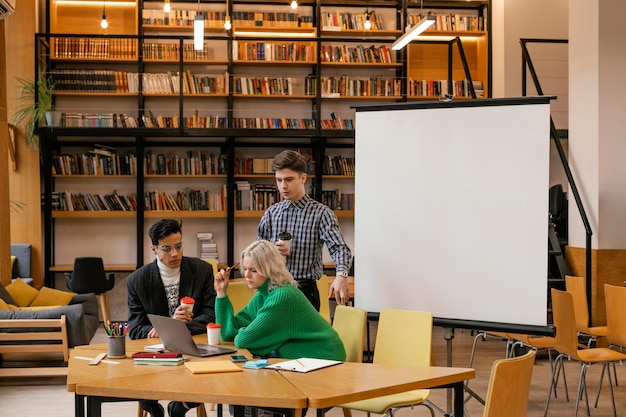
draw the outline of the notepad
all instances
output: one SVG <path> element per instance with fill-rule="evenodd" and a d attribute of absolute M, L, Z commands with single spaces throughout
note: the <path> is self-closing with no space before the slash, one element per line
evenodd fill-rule
<path fill-rule="evenodd" d="M 308 372 L 319 369 L 343 363 L 341 361 L 320 359 L 310 358 L 298 358 L 300 359 L 291 360 L 282 362 L 267 366 L 265 369 L 285 370 L 305 373 Z"/>
<path fill-rule="evenodd" d="M 220 360 L 222 361 L 197 361 L 185 362 L 185 367 L 194 374 L 212 373 L 235 372 L 241 372 L 242 370 L 240 367 L 230 361 Z"/>

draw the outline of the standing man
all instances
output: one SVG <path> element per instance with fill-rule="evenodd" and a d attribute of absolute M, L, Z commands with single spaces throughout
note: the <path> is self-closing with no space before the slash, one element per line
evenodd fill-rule
<path fill-rule="evenodd" d="M 151 338 L 159 336 L 152 326 L 147 315 L 152 314 L 172 317 L 185 322 L 192 334 L 201 334 L 206 332 L 206 324 L 215 320 L 214 308 L 215 302 L 214 277 L 211 265 L 197 258 L 184 257 L 181 225 L 176 220 L 164 219 L 155 223 L 150 229 L 151 249 L 156 257 L 154 261 L 140 268 L 128 276 L 126 280 L 128 292 L 129 323 L 130 327 L 129 335 L 130 339 Z M 169 417 L 183 417 L 190 408 L 198 407 L 199 403 L 170 402 L 168 406 Z M 164 417 L 164 408 L 155 400 L 139 400 L 141 407 L 150 413 L 151 417 Z M 180 299 L 186 296 L 193 298 L 195 302 L 192 312 L 181 306 Z"/>
<path fill-rule="evenodd" d="M 336 215 L 330 208 L 311 198 L 304 189 L 307 177 L 306 170 L 307 165 L 306 160 L 298 151 L 285 150 L 274 157 L 272 166 L 278 189 L 284 200 L 269 207 L 264 214 L 259 224 L 257 239 L 264 239 L 275 243 L 282 255 L 287 258 L 287 267 L 297 281 L 301 290 L 319 312 L 320 298 L 316 281 L 323 275 L 322 253 L 323 245 L 326 244 L 335 264 L 337 276 L 328 294 L 329 298 L 334 293 L 337 304 L 345 304 L 349 298 L 349 289 L 347 278 L 352 260 L 352 255 L 343 238 Z M 282 232 L 288 232 L 292 237 L 288 246 L 278 238 Z"/>

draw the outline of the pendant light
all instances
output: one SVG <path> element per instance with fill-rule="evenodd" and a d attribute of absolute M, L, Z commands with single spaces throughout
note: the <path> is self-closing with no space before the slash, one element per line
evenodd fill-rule
<path fill-rule="evenodd" d="M 194 19 L 194 50 L 203 50 L 204 44 L 204 16 L 200 9 L 200 0 L 198 0 L 198 10 Z"/>
<path fill-rule="evenodd" d="M 298 6 L 297 0 L 292 0 L 291 3 L 291 8 L 295 10 L 296 8 L 297 10 Z"/>
<path fill-rule="evenodd" d="M 171 11 L 171 7 L 170 0 L 165 0 L 163 10 L 165 13 L 169 13 Z"/>
<path fill-rule="evenodd" d="M 108 27 L 108 22 L 106 16 L 106 12 L 105 7 L 106 1 L 104 0 L 103 3 L 103 8 L 102 19 L 100 23 L 101 28 L 103 29 L 107 29 Z"/>
<path fill-rule="evenodd" d="M 224 29 L 226 30 L 230 30 L 232 27 L 232 25 L 229 13 L 229 4 L 228 0 L 226 2 L 226 13 L 224 21 Z"/>
<path fill-rule="evenodd" d="M 367 1 L 366 6 L 365 18 L 364 27 L 365 30 L 370 30 L 372 26 L 371 19 L 370 21 L 372 12 L 369 11 L 369 1 Z"/>

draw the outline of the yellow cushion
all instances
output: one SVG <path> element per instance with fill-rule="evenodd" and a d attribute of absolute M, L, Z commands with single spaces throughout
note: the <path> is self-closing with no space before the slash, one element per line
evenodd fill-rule
<path fill-rule="evenodd" d="M 31 302 L 30 307 L 53 306 L 65 306 L 69 304 L 75 294 L 71 292 L 63 291 L 58 290 L 46 287 L 42 287 L 39 292 L 35 299 Z"/>
<path fill-rule="evenodd" d="M 19 308 L 11 304 L 7 304 L 3 299 L 0 299 L 0 310 L 15 310 Z"/>
<path fill-rule="evenodd" d="M 37 296 L 39 292 L 34 288 L 23 281 L 19 278 L 18 278 L 10 284 L 6 286 L 6 289 L 19 307 L 29 306 L 31 303 Z"/>

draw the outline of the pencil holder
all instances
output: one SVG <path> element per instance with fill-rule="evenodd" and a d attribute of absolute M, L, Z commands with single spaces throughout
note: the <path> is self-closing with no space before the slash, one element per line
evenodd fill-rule
<path fill-rule="evenodd" d="M 108 336 L 108 358 L 126 358 L 125 349 L 125 336 Z"/>

